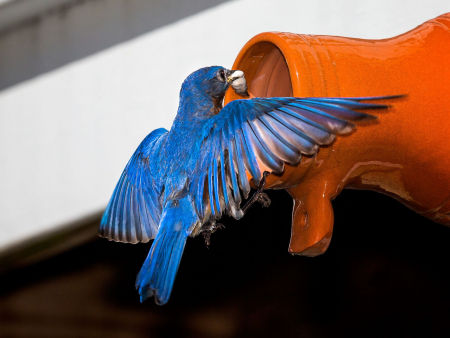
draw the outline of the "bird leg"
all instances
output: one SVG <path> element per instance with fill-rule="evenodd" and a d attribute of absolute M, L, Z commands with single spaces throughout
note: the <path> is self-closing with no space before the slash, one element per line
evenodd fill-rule
<path fill-rule="evenodd" d="M 209 247 L 211 242 L 211 235 L 216 231 L 224 228 L 224 225 L 220 223 L 216 223 L 214 220 L 212 223 L 206 224 L 202 227 L 202 229 L 201 233 L 204 239 L 206 246 Z"/>
<path fill-rule="evenodd" d="M 242 209 L 244 213 L 256 202 L 257 202 L 261 203 L 263 207 L 267 207 L 270 206 L 271 201 L 267 194 L 263 192 L 264 187 L 266 180 L 266 178 L 269 174 L 269 172 L 265 171 L 256 191 L 246 202 Z"/>

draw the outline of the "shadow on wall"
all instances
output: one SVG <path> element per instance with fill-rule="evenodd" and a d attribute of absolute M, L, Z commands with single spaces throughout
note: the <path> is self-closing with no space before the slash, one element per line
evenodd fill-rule
<path fill-rule="evenodd" d="M 185 1 L 169 0 L 119 0 L 115 1 L 97 0 L 77 0 L 54 9 L 44 14 L 0 32 L 0 91 L 16 84 L 80 59 L 153 30 L 227 1 L 228 0 L 189 0 Z"/>

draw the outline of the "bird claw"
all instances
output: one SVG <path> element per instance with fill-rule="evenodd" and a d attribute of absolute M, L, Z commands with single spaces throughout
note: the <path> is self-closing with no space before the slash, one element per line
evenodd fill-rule
<path fill-rule="evenodd" d="M 266 193 L 260 192 L 256 198 L 256 201 L 260 203 L 261 203 L 262 207 L 266 208 L 270 206 L 271 202 L 270 198 L 269 197 Z"/>
<path fill-rule="evenodd" d="M 261 203 L 263 207 L 269 207 L 271 202 L 271 201 L 267 194 L 263 192 L 264 187 L 266 180 L 266 178 L 269 174 L 269 172 L 265 171 L 257 189 L 257 191 L 248 199 L 246 203 L 242 209 L 244 213 L 256 202 L 257 202 Z"/>
<path fill-rule="evenodd" d="M 217 230 L 225 228 L 225 227 L 223 224 L 219 223 L 210 223 L 212 224 L 205 225 L 201 233 L 204 239 L 206 245 L 209 249 L 209 247 L 211 243 L 211 235 Z"/>

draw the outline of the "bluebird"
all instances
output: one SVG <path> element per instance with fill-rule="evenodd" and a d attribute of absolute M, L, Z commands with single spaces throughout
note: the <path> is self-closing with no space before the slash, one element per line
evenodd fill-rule
<path fill-rule="evenodd" d="M 297 165 L 304 156 L 314 156 L 320 147 L 331 144 L 336 136 L 351 133 L 355 128 L 354 121 L 358 121 L 377 118 L 360 110 L 388 107 L 383 104 L 377 104 L 370 100 L 389 97 L 343 98 L 300 98 L 292 97 L 246 98 L 233 101 L 223 106 L 225 92 L 231 86 L 237 94 L 247 97 L 247 86 L 243 71 L 229 70 L 219 66 L 213 66 L 199 69 L 188 76 L 181 87 L 178 111 L 170 131 L 162 128 L 152 131 L 140 144 L 123 171 L 101 220 L 100 235 L 114 241 L 129 243 L 154 241 L 137 277 L 136 284 L 141 302 L 154 295 L 157 304 L 165 304 L 169 299 L 187 238 L 205 232 L 212 231 L 223 213 L 238 219 L 242 218 L 246 209 L 240 206 L 248 199 L 252 185 L 261 192 L 266 174 L 282 174 L 285 164 Z"/>

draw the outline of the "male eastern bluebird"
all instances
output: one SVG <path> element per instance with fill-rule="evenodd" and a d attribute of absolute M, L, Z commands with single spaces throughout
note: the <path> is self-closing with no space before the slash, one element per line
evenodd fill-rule
<path fill-rule="evenodd" d="M 240 203 L 248 197 L 251 183 L 258 187 L 268 173 L 282 174 L 285 162 L 293 166 L 300 162 L 302 155 L 312 156 L 318 152 L 319 147 L 332 143 L 336 136 L 351 132 L 356 126 L 351 122 L 376 118 L 356 110 L 387 108 L 387 105 L 359 102 L 389 97 L 343 98 L 305 98 L 283 97 L 241 99 L 233 101 L 223 107 L 223 101 L 226 90 L 231 86 L 239 95 L 247 96 L 247 85 L 242 71 L 213 66 L 199 69 L 188 76 L 182 85 L 178 112 L 170 131 L 161 128 L 153 131 L 143 140 L 125 167 L 102 218 L 99 233 L 110 240 L 129 243 L 146 242 L 154 240 L 148 255 L 137 277 L 136 286 L 142 301 L 154 295 L 157 304 L 164 304 L 168 301 L 187 238 L 212 229 L 222 214 L 226 213 L 239 220 L 244 213 Z"/>

